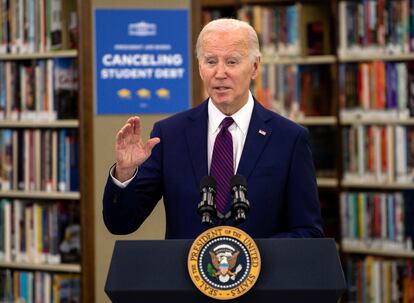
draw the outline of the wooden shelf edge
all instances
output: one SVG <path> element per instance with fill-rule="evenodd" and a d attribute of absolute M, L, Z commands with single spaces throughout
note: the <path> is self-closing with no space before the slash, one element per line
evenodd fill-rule
<path fill-rule="evenodd" d="M 390 183 L 370 182 L 365 181 L 361 180 L 350 181 L 346 180 L 345 182 L 344 180 L 340 182 L 342 187 L 366 188 L 387 189 L 414 189 L 414 184 L 413 182 L 409 183 L 402 183 L 394 182 Z"/>
<path fill-rule="evenodd" d="M 377 54 L 371 53 L 363 54 L 363 50 L 360 54 L 354 54 L 352 53 L 348 54 L 338 55 L 338 62 L 340 63 L 353 62 L 374 61 L 378 60 L 383 61 L 397 61 L 414 60 L 414 53 L 402 54 Z"/>
<path fill-rule="evenodd" d="M 361 248 L 342 246 L 341 248 L 342 252 L 352 254 L 362 254 L 373 255 L 391 257 L 413 258 L 414 258 L 414 251 L 409 251 L 385 250 L 379 249 Z"/>
<path fill-rule="evenodd" d="M 65 50 L 64 51 L 60 51 L 40 52 L 32 53 L 10 54 L 0 54 L 0 61 L 15 60 L 23 60 L 38 59 L 59 58 L 74 58 L 78 56 L 78 54 L 77 50 Z"/>
<path fill-rule="evenodd" d="M 317 179 L 317 183 L 318 187 L 327 188 L 336 188 L 338 185 L 338 180 L 335 178 L 322 178 L 318 177 Z"/>
<path fill-rule="evenodd" d="M 311 116 L 310 117 L 306 117 L 295 119 L 293 121 L 299 124 L 304 125 L 332 125 L 332 126 L 337 124 L 337 118 L 334 116 L 314 116 L 316 117 Z"/>
<path fill-rule="evenodd" d="M 205 9 L 217 7 L 230 6 L 235 6 L 237 5 L 237 1 L 235 0 L 211 0 L 205 1 L 207 0 L 201 0 L 200 3 L 204 10 Z"/>
<path fill-rule="evenodd" d="M 351 125 L 372 124 L 393 125 L 414 125 L 414 118 L 400 119 L 373 119 L 363 118 L 359 119 L 357 118 L 355 119 L 341 119 L 339 120 L 341 125 Z"/>
<path fill-rule="evenodd" d="M 80 273 L 81 271 L 81 266 L 78 264 L 34 264 L 30 263 L 12 262 L 0 262 L 0 268 L 24 269 L 31 270 L 50 271 L 63 272 Z"/>
<path fill-rule="evenodd" d="M 10 191 L 6 191 L 0 190 L 0 198 L 19 198 L 42 199 L 55 199 L 72 200 L 76 200 L 80 199 L 80 193 L 78 192 L 56 192 L 34 191 L 16 191 L 12 190 Z"/>
<path fill-rule="evenodd" d="M 291 57 L 293 58 L 267 55 L 263 55 L 262 59 L 262 63 L 265 64 L 298 64 L 302 65 L 319 64 L 331 64 L 336 63 L 337 59 L 335 55 L 324 55 L 318 56 L 296 57 Z"/>
<path fill-rule="evenodd" d="M 78 128 L 79 126 L 79 121 L 77 120 L 72 119 L 71 120 L 67 120 L 45 121 L 26 121 L 20 120 L 16 121 L 8 120 L 0 120 L 0 128 Z"/>

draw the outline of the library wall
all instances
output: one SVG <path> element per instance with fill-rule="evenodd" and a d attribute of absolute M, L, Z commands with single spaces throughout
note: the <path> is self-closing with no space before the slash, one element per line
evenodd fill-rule
<path fill-rule="evenodd" d="M 161 200 L 149 218 L 144 223 L 137 232 L 126 236 L 116 236 L 109 233 L 104 225 L 102 217 L 102 199 L 104 187 L 108 175 L 109 169 L 113 164 L 115 160 L 115 154 L 114 147 L 116 134 L 128 119 L 129 115 L 109 116 L 98 116 L 94 114 L 93 123 L 93 139 L 94 153 L 91 158 L 94 162 L 94 190 L 95 246 L 95 302 L 105 303 L 110 301 L 104 291 L 104 287 L 114 244 L 116 240 L 163 239 L 165 230 L 165 222 L 164 207 Z M 178 0 L 173 1 L 169 0 L 153 1 L 138 0 L 128 1 L 117 1 L 115 5 L 113 1 L 93 1 L 93 8 L 111 7 L 124 8 L 182 8 L 189 7 L 190 1 Z M 148 138 L 155 122 L 168 116 L 164 115 L 140 115 L 142 122 L 142 135 L 144 140 Z"/>

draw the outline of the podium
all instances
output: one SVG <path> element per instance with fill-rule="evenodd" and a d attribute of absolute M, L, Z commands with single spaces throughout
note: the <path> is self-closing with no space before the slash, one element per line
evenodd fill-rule
<path fill-rule="evenodd" d="M 345 290 L 346 286 L 334 239 L 254 239 L 261 253 L 261 270 L 259 278 L 251 290 L 243 296 L 229 302 L 273 302 L 282 303 L 309 302 L 328 303 L 337 302 Z M 125 241 L 116 241 L 105 287 L 105 291 L 113 303 L 140 302 L 149 302 L 153 303 L 164 302 L 219 302 L 203 294 L 193 285 L 187 270 L 187 256 L 193 240 L 159 240 Z"/>

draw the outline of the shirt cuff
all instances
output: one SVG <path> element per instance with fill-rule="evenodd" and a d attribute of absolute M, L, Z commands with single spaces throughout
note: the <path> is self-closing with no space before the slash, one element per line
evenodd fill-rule
<path fill-rule="evenodd" d="M 136 169 L 134 175 L 129 179 L 123 182 L 120 181 L 115 178 L 113 173 L 116 165 L 115 164 L 111 167 L 110 171 L 110 175 L 113 181 L 118 187 L 123 188 L 127 187 L 129 184 L 133 179 L 136 175 L 138 171 L 138 169 Z"/>

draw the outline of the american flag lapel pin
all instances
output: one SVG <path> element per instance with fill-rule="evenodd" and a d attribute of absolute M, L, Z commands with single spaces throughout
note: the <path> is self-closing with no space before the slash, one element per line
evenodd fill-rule
<path fill-rule="evenodd" d="M 261 136 L 266 136 L 266 132 L 264 130 L 260 129 L 259 132 L 259 134 L 263 135 Z"/>

